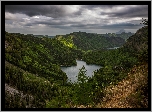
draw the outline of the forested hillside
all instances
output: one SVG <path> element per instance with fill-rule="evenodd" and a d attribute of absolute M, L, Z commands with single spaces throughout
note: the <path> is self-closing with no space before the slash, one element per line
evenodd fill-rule
<path fill-rule="evenodd" d="M 64 85 L 65 82 L 66 84 L 67 77 L 65 73 L 60 69 L 60 65 L 68 66 L 75 65 L 76 65 L 76 63 L 75 59 L 79 57 L 81 51 L 79 50 L 72 49 L 66 46 L 58 40 L 45 37 L 44 38 L 40 38 L 29 35 L 25 35 L 17 33 L 11 33 L 5 32 L 5 83 L 19 90 L 19 91 L 23 91 L 26 94 L 30 94 L 35 97 L 36 100 L 34 104 L 34 107 L 40 107 L 45 105 L 44 99 L 52 97 L 52 96 L 56 94 L 54 92 L 58 91 L 58 86 L 60 85 Z M 26 105 L 12 104 L 8 104 L 9 102 L 9 98 L 7 98 L 6 101 L 6 107 L 11 107 L 16 105 L 20 107 L 24 107 Z"/>
<path fill-rule="evenodd" d="M 119 84 L 123 80 L 128 77 L 128 73 L 132 73 L 131 71 L 138 66 L 144 68 L 142 64 L 146 65 L 146 69 L 142 76 L 144 75 L 145 81 L 143 86 L 136 91 L 141 95 L 145 96 L 144 99 L 147 98 L 148 83 L 145 82 L 148 80 L 147 74 L 148 64 L 148 26 L 144 26 L 144 27 L 140 29 L 125 42 L 123 38 L 117 37 L 104 37 L 93 33 L 77 32 L 63 36 L 56 36 L 55 38 L 41 37 L 35 37 L 31 35 L 25 35 L 17 33 L 11 33 L 5 32 L 5 108 L 71 108 L 78 108 L 81 104 L 85 107 L 96 107 L 99 102 L 104 104 L 103 99 L 108 97 L 105 91 L 105 88 Z M 86 70 L 84 66 L 80 69 L 78 74 L 78 78 L 77 82 L 73 83 L 67 82 L 67 75 L 60 68 L 60 66 L 69 66 L 76 65 L 76 59 L 80 59 L 84 60 L 88 64 L 97 64 L 103 66 L 98 70 L 94 72 L 94 76 L 90 77 L 86 77 Z M 121 46 L 120 48 L 113 50 L 104 49 L 102 48 L 115 47 Z M 139 108 L 142 107 L 143 103 L 138 105 Z M 142 84 L 142 81 L 135 81 L 137 82 Z M 136 101 L 132 103 L 136 106 Z M 144 101 L 141 97 L 140 102 Z M 136 95 L 135 93 L 135 97 L 140 98 Z M 140 68 L 139 71 L 143 71 Z M 141 91 L 144 87 L 144 91 Z M 129 98 L 131 99 L 131 95 Z M 103 108 L 105 107 L 101 106 Z"/>
<path fill-rule="evenodd" d="M 109 81 L 113 79 L 116 78 L 114 74 L 114 78 L 111 78 L 112 75 L 110 74 L 117 73 L 122 77 L 126 77 L 124 76 L 126 75 L 121 75 L 121 71 L 124 74 L 124 72 L 128 73 L 128 70 L 134 66 L 132 65 L 138 64 L 138 62 L 140 62 L 144 61 L 148 62 L 148 27 L 146 26 L 137 31 L 133 36 L 129 37 L 129 38 L 127 41 L 121 48 L 113 50 L 107 50 L 89 51 L 84 54 L 83 59 L 84 60 L 89 64 L 96 64 L 104 66 L 103 68 L 98 71 L 98 73 L 101 72 L 101 74 L 102 74 L 108 70 L 109 72 L 109 78 L 111 79 L 107 80 Z"/>
<path fill-rule="evenodd" d="M 136 63 L 137 58 L 141 60 L 148 60 L 148 26 L 144 26 L 135 33 L 135 34 L 128 38 L 126 43 L 118 49 L 112 50 L 98 50 L 96 51 L 94 50 L 86 52 L 85 53 L 83 57 L 83 61 L 84 60 L 89 64 L 94 64 L 105 65 L 107 62 L 111 64 L 109 65 L 123 65 L 128 64 L 128 68 L 129 67 L 129 63 L 133 65 L 134 65 L 135 61 Z M 120 60 L 122 60 L 125 62 L 123 63 L 119 63 Z"/>
<path fill-rule="evenodd" d="M 83 57 L 83 61 L 84 60 L 89 64 L 98 64 L 104 66 L 104 67 L 94 73 L 93 79 L 95 78 L 97 81 L 99 86 L 107 89 L 103 92 L 105 94 L 103 101 L 101 97 L 100 102 L 100 104 L 96 107 L 107 108 L 147 108 L 148 106 L 148 27 L 149 26 L 144 26 L 128 39 L 127 41 L 121 48 L 113 50 L 97 51 L 90 51 L 85 53 Z M 139 80 L 141 76 L 143 80 Z M 120 93 L 124 95 L 116 95 Z M 135 85 L 132 87 L 131 83 Z M 147 21 L 146 25 L 148 25 L 148 21 Z M 132 90 L 128 90 L 129 87 Z M 128 96 L 123 96 L 126 94 Z M 126 92 L 124 91 L 128 91 L 128 93 Z"/>
<path fill-rule="evenodd" d="M 109 37 L 120 37 L 126 40 L 135 33 L 127 32 L 129 33 L 123 32 L 119 34 L 115 33 L 111 33 L 101 34 L 102 36 Z"/>
<path fill-rule="evenodd" d="M 91 33 L 81 32 L 75 32 L 65 35 L 58 35 L 55 37 L 67 46 L 72 47 L 70 48 L 75 48 L 85 50 L 83 51 L 92 50 L 98 50 L 106 48 L 117 47 L 118 47 L 122 46 L 125 42 L 125 40 L 120 37 L 113 36 L 107 37 L 104 36 L 100 34 Z"/>
<path fill-rule="evenodd" d="M 129 38 L 125 44 L 123 46 L 124 52 L 128 52 L 134 56 L 139 58 L 140 60 L 144 60 L 148 61 L 148 26 L 144 26 L 146 27 L 143 27 L 136 32 L 135 34 L 130 37 Z"/>

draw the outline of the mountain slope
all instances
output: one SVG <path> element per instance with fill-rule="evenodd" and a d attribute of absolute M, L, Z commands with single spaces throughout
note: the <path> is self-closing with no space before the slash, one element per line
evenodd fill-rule
<path fill-rule="evenodd" d="M 106 94 L 101 103 L 102 104 L 98 104 L 97 107 L 104 108 L 148 108 L 148 93 L 147 95 L 148 87 L 148 64 L 144 64 L 139 66 L 134 66 L 128 74 L 127 78 L 122 80 L 118 84 L 114 86 L 112 85 L 106 88 L 104 92 Z"/>
<path fill-rule="evenodd" d="M 129 33 L 123 32 L 119 32 L 121 33 L 116 34 L 118 33 L 112 33 L 100 34 L 106 37 L 120 37 L 124 39 L 125 39 L 125 41 L 131 36 L 135 33 L 127 32 Z"/>
<path fill-rule="evenodd" d="M 139 58 L 143 57 L 143 58 L 147 59 L 149 58 L 145 56 L 148 56 L 148 26 L 145 26 L 143 27 L 138 30 L 137 31 L 135 34 L 128 38 L 126 43 L 124 44 L 122 49 L 124 49 L 124 52 L 129 52 L 134 56 L 138 57 Z"/>
<path fill-rule="evenodd" d="M 65 35 L 57 35 L 55 38 L 59 40 L 66 45 L 74 48 L 81 49 L 85 51 L 90 50 L 96 50 L 105 48 L 116 47 L 122 46 L 125 42 L 125 40 L 119 37 L 105 37 L 100 34 L 91 33 L 81 32 L 75 32 Z"/>
<path fill-rule="evenodd" d="M 126 77 L 116 85 L 111 85 L 105 88 L 104 93 L 105 93 L 105 97 L 102 99 L 101 103 L 97 105 L 97 107 L 104 108 L 148 108 L 148 26 L 145 26 L 140 29 L 133 35 L 130 37 L 129 38 L 125 44 L 120 49 L 121 52 L 128 52 L 130 56 L 134 57 L 139 60 L 138 61 L 137 65 L 135 65 L 132 67 L 130 67 L 130 71 Z"/>
<path fill-rule="evenodd" d="M 90 105 L 85 106 L 83 105 L 78 105 L 74 107 L 79 108 L 93 108 L 91 107 L 98 108 L 148 108 L 148 64 L 146 63 L 143 64 L 138 66 L 135 65 L 128 73 L 127 77 L 115 85 L 112 84 L 104 89 L 103 91 L 105 95 L 104 96 L 104 97 L 100 99 L 100 103 L 94 106 Z"/>
<path fill-rule="evenodd" d="M 97 83 L 96 87 L 100 88 L 98 92 L 98 97 L 95 99 L 99 101 L 95 106 L 90 105 L 92 106 L 90 107 L 101 108 L 147 108 L 149 107 L 148 98 L 149 94 L 148 89 L 149 91 L 148 82 L 148 70 L 148 27 L 146 26 L 137 31 L 135 34 L 128 39 L 124 46 L 115 50 L 103 51 L 91 51 L 87 53 L 86 52 L 85 58 L 92 63 L 96 63 L 99 64 L 104 63 L 103 67 L 96 71 L 94 75 L 92 80 L 97 80 L 96 84 Z M 90 106 L 79 105 L 78 108 L 89 108 Z"/>
<path fill-rule="evenodd" d="M 5 107 L 8 108 L 8 107 L 11 108 L 15 108 L 13 107 L 17 108 L 21 107 L 26 108 L 24 107 L 28 108 L 32 108 L 34 106 L 32 104 L 34 99 L 33 96 L 32 96 L 28 94 L 23 94 L 23 92 L 16 89 L 17 88 L 12 87 L 9 85 L 5 83 Z M 15 97 L 16 100 L 14 100 Z"/>
<path fill-rule="evenodd" d="M 75 59 L 77 56 L 69 47 L 65 46 L 59 41 L 58 40 L 44 37 L 45 38 L 40 38 L 28 35 L 25 35 L 17 33 L 11 33 L 5 32 L 5 83 L 12 87 L 12 88 L 16 88 L 17 91 L 21 91 L 25 94 L 29 94 L 33 96 L 34 98 L 34 102 L 32 102 L 33 107 L 45 107 L 46 100 L 57 96 L 58 92 L 57 92 L 60 88 L 60 87 L 66 83 L 67 77 L 65 73 L 60 69 L 60 65 L 74 65 L 75 63 Z M 6 99 L 8 104 L 5 104 L 6 108 L 15 107 L 17 106 L 26 108 L 26 105 L 22 104 L 20 106 L 20 100 L 24 102 L 24 99 L 20 98 L 22 96 L 18 93 L 17 96 L 12 96 L 10 92 L 6 92 Z M 15 102 L 13 98 L 16 98 L 21 99 Z M 12 103 L 7 100 L 11 97 L 12 101 Z"/>

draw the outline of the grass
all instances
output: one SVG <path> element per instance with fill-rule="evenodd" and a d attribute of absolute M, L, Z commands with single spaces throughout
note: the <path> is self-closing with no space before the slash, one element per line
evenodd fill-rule
<path fill-rule="evenodd" d="M 126 78 L 118 83 L 117 85 L 112 85 L 106 88 L 104 92 L 105 92 L 105 96 L 101 102 L 96 106 L 99 108 L 148 108 L 148 90 L 147 92 L 148 84 L 148 64 L 144 64 L 139 66 L 134 66 L 130 72 L 128 74 L 127 78 Z"/>

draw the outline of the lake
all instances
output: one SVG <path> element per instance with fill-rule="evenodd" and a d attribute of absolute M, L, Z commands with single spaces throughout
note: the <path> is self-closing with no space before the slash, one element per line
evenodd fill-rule
<path fill-rule="evenodd" d="M 86 70 L 87 70 L 86 74 L 88 77 L 92 77 L 90 76 L 94 75 L 93 72 L 94 71 L 101 68 L 101 66 L 95 65 L 87 65 L 85 61 L 76 60 L 77 64 L 77 66 L 65 67 L 61 67 L 61 70 L 66 73 L 67 76 L 70 81 L 71 79 L 71 82 L 77 81 L 77 77 L 75 76 L 77 76 L 79 72 L 79 68 L 80 70 L 83 66 L 83 64 Z"/>
<path fill-rule="evenodd" d="M 109 49 L 118 49 L 120 47 L 114 47 L 112 48 L 106 48 Z"/>

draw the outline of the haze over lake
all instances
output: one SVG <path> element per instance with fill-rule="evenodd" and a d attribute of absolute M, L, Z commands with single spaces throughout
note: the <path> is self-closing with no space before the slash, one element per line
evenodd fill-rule
<path fill-rule="evenodd" d="M 83 64 L 86 70 L 87 70 L 86 74 L 88 77 L 92 77 L 93 74 L 94 76 L 93 71 L 94 71 L 101 68 L 101 66 L 95 65 L 87 65 L 86 62 L 78 60 L 76 60 L 77 64 L 77 66 L 65 67 L 61 67 L 61 70 L 65 72 L 69 80 L 71 80 L 71 82 L 73 82 L 77 81 L 77 79 L 76 75 L 77 77 L 80 70 L 78 69 L 81 69 L 83 66 Z"/>

